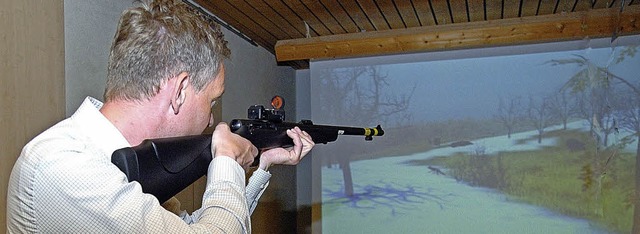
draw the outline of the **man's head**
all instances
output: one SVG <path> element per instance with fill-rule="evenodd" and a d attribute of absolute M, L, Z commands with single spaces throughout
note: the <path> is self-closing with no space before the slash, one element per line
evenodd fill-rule
<path fill-rule="evenodd" d="M 179 0 L 157 0 L 150 2 L 143 2 L 141 6 L 127 10 L 122 14 L 111 49 L 108 68 L 107 83 L 104 96 L 105 101 L 142 101 L 147 100 L 156 95 L 164 82 L 183 73 L 188 74 L 190 84 L 197 92 L 202 90 L 219 74 L 224 59 L 228 58 L 230 53 L 222 34 L 218 25 L 209 21 L 199 13 Z"/>

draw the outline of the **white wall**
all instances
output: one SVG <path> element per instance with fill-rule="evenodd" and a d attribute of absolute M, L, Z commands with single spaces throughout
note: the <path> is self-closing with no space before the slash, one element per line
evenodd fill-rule
<path fill-rule="evenodd" d="M 92 0 L 64 0 L 65 44 L 65 69 L 66 91 L 66 115 L 70 117 L 80 105 L 86 96 L 91 96 L 102 100 L 105 84 L 109 50 L 116 28 L 119 17 L 122 11 L 131 6 L 133 1 L 129 0 L 108 1 Z"/>
<path fill-rule="evenodd" d="M 312 217 L 312 210 L 313 202 L 322 202 L 318 199 L 314 200 L 313 197 L 314 193 L 313 192 L 314 189 L 320 189 L 319 185 L 314 186 L 312 161 L 313 157 L 313 152 L 310 152 L 299 164 L 296 168 L 296 180 L 297 195 L 296 199 L 298 212 L 297 217 L 298 218 L 297 223 L 298 228 L 297 233 L 311 233 L 312 229 L 311 225 Z M 297 120 L 311 119 L 311 98 L 310 93 L 311 83 L 310 70 L 308 69 L 296 71 L 296 106 Z M 314 182 L 319 182 L 318 177 Z"/>

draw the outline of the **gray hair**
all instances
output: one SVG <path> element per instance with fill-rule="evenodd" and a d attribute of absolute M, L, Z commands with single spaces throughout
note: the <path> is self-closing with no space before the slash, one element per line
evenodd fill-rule
<path fill-rule="evenodd" d="M 207 84 L 213 80 L 220 71 L 223 60 L 229 58 L 230 52 L 219 25 L 213 22 L 194 9 L 179 0 L 155 0 L 151 2 L 142 2 L 141 6 L 132 8 L 124 11 L 120 19 L 110 52 L 107 76 L 107 82 L 104 97 L 105 101 L 116 100 L 127 100 L 131 101 L 149 99 L 157 94 L 161 85 L 169 78 L 175 77 L 182 72 L 188 72 L 190 76 L 190 82 L 197 91 L 201 91 Z"/>

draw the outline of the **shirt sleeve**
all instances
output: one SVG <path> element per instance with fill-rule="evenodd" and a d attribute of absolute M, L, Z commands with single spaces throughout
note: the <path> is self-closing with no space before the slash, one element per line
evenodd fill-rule
<path fill-rule="evenodd" d="M 226 233 L 251 233 L 250 224 L 250 218 L 245 195 L 245 180 L 244 171 L 236 161 L 229 157 L 217 156 L 212 161 L 208 170 L 207 183 L 204 195 L 201 209 L 195 211 L 193 215 L 194 223 L 203 223 L 210 224 L 217 229 Z"/>
<path fill-rule="evenodd" d="M 38 191 L 34 205 L 39 212 L 35 215 L 39 231 L 57 233 L 90 231 L 100 233 L 251 233 L 250 220 L 247 202 L 245 195 L 245 179 L 244 170 L 230 157 L 215 157 L 209 165 L 207 181 L 202 207 L 192 215 L 193 222 L 189 224 L 174 214 L 164 209 L 153 195 L 143 193 L 139 183 L 127 181 L 126 176 L 108 161 L 96 160 L 81 156 L 78 152 L 67 152 L 57 155 L 47 154 L 49 158 L 57 158 L 56 162 L 50 161 L 41 165 L 33 180 L 38 181 L 36 185 L 32 185 L 33 191 Z"/>
<path fill-rule="evenodd" d="M 249 182 L 246 188 L 246 196 L 249 208 L 249 212 L 252 214 L 256 207 L 259 199 L 262 195 L 266 189 L 269 183 L 269 179 L 271 178 L 271 174 L 263 169 L 258 168 L 257 170 L 253 172 L 252 176 L 249 178 Z"/>

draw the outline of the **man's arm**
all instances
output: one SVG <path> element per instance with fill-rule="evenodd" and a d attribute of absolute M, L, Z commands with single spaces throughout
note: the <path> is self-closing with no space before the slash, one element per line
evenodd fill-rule
<path fill-rule="evenodd" d="M 269 172 L 262 169 L 258 167 L 253 173 L 249 179 L 249 181 L 246 187 L 246 198 L 248 203 L 250 215 L 253 213 L 258 204 L 260 198 L 269 185 L 269 179 L 271 178 L 271 174 Z"/>
<path fill-rule="evenodd" d="M 188 224 L 172 213 L 162 208 L 155 197 L 142 192 L 140 185 L 136 182 L 128 182 L 124 174 L 108 162 L 97 159 L 80 152 L 69 152 L 57 155 L 48 154 L 49 161 L 41 167 L 32 188 L 38 192 L 32 205 L 39 211 L 37 224 L 40 231 L 47 232 L 67 232 L 86 231 L 124 233 L 209 233 L 217 231 L 235 233 L 249 233 L 250 227 L 247 204 L 244 194 L 244 171 L 236 162 L 228 157 L 220 157 L 211 162 L 211 179 L 207 183 L 207 189 L 201 210 L 193 223 Z"/>
<path fill-rule="evenodd" d="M 215 157 L 210 164 L 205 192 L 203 196 L 203 201 L 202 208 L 197 211 L 193 214 L 194 223 L 203 223 L 210 227 L 226 233 L 251 233 L 251 226 L 245 194 L 245 178 L 244 171 L 240 165 L 230 157 Z"/>
<path fill-rule="evenodd" d="M 199 223 L 202 221 L 207 224 L 212 224 L 211 228 L 216 228 L 225 233 L 251 233 L 251 228 L 249 212 L 245 195 L 245 169 L 249 167 L 258 153 L 256 147 L 252 145 L 249 141 L 231 132 L 227 124 L 221 122 L 216 127 L 212 135 L 211 150 L 211 154 L 213 158 L 209 166 L 207 174 L 207 183 L 204 195 L 202 208 L 193 213 L 194 223 Z"/>
<path fill-rule="evenodd" d="M 250 213 L 253 213 L 258 203 L 258 201 L 267 187 L 271 174 L 267 171 L 270 166 L 275 165 L 297 165 L 311 150 L 315 144 L 313 140 L 309 134 L 303 131 L 299 127 L 295 127 L 286 131 L 287 135 L 292 139 L 294 146 L 286 149 L 284 148 L 276 148 L 268 150 L 262 153 L 260 157 L 260 162 L 258 168 L 253 173 L 246 188 L 246 195 L 249 207 Z"/>

